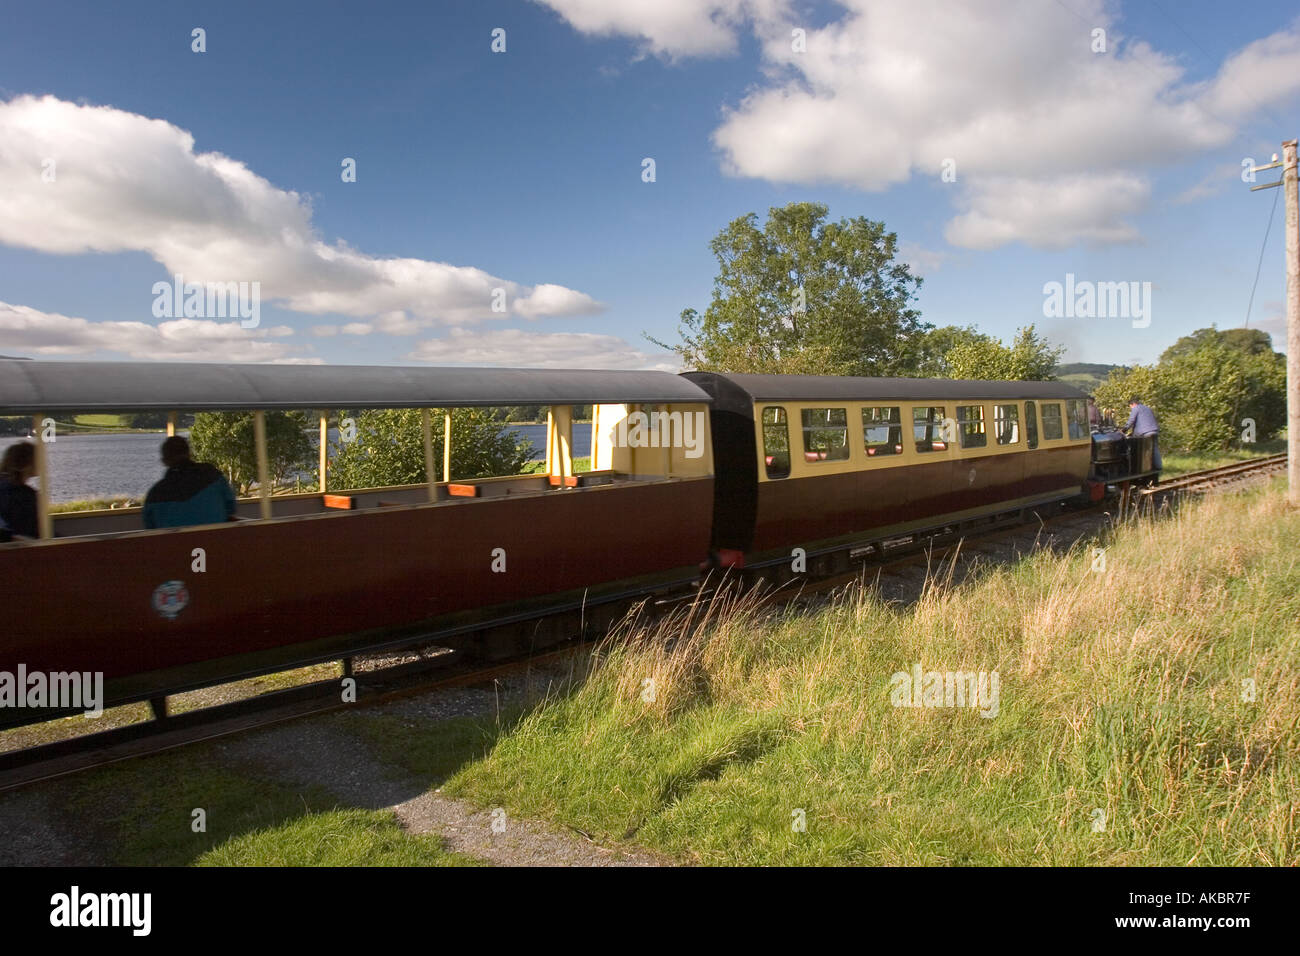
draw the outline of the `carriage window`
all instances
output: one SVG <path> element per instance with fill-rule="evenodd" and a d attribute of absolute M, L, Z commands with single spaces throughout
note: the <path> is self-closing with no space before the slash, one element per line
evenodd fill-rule
<path fill-rule="evenodd" d="M 984 414 L 982 405 L 957 406 L 956 417 L 961 446 L 963 448 L 972 448 L 987 447 L 987 435 L 985 429 Z"/>
<path fill-rule="evenodd" d="M 1061 413 L 1061 403 L 1045 403 L 1042 407 L 1042 431 L 1044 440 L 1054 440 L 1061 439 L 1064 434 Z"/>
<path fill-rule="evenodd" d="M 809 462 L 847 460 L 849 456 L 847 440 L 847 408 L 811 408 L 802 410 L 802 423 L 804 440 L 805 460 Z"/>
<path fill-rule="evenodd" d="M 902 427 L 899 407 L 862 407 L 862 422 L 865 448 L 867 456 L 877 456 L 902 454 Z"/>
<path fill-rule="evenodd" d="M 918 452 L 943 451 L 947 449 L 943 428 L 945 408 L 941 406 L 912 407 L 914 443 Z"/>
<path fill-rule="evenodd" d="M 1029 401 L 1025 404 L 1026 410 L 1026 417 L 1025 421 L 1027 445 L 1029 449 L 1036 449 L 1038 446 L 1038 435 L 1035 402 Z"/>
<path fill-rule="evenodd" d="M 995 412 L 994 423 L 996 440 L 999 445 L 1017 444 L 1019 438 L 1019 424 L 1018 405 L 994 405 Z"/>
<path fill-rule="evenodd" d="M 766 474 L 769 479 L 776 479 L 788 477 L 790 473 L 790 460 L 788 426 L 788 417 L 784 408 L 778 407 L 766 407 L 763 412 L 762 418 Z"/>
<path fill-rule="evenodd" d="M 1085 438 L 1089 436 L 1090 432 L 1087 416 L 1086 401 L 1081 399 L 1071 399 L 1066 401 L 1066 412 L 1069 437 L 1073 439 Z"/>

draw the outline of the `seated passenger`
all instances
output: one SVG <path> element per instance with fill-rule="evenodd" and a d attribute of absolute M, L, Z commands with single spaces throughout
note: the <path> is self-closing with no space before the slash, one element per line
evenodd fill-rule
<path fill-rule="evenodd" d="M 29 442 L 19 442 L 7 448 L 0 463 L 0 541 L 10 541 L 15 536 L 34 538 L 39 537 L 36 492 L 25 482 L 36 474 L 35 459 L 35 446 Z"/>
<path fill-rule="evenodd" d="M 163 442 L 161 450 L 162 463 L 168 468 L 165 477 L 148 490 L 143 509 L 143 519 L 146 529 L 219 523 L 234 517 L 236 507 L 235 495 L 222 473 L 211 464 L 191 461 L 188 440 L 179 436 L 171 436 Z"/>

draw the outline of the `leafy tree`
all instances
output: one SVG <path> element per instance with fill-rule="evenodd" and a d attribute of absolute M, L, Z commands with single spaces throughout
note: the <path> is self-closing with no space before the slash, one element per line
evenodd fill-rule
<path fill-rule="evenodd" d="M 1018 330 L 1011 346 L 1004 346 L 998 340 L 988 337 L 956 342 L 944 357 L 947 365 L 946 377 L 960 379 L 1049 381 L 1054 379 L 1054 369 L 1065 348 L 1051 346 L 1045 339 L 1038 337 L 1032 325 Z"/>
<path fill-rule="evenodd" d="M 168 422 L 168 413 L 163 411 L 135 413 L 127 417 L 127 423 L 129 427 L 139 429 L 158 429 L 165 428 Z M 178 414 L 177 419 L 177 426 L 183 428 L 192 426 L 195 416 L 191 414 Z"/>
<path fill-rule="evenodd" d="M 1131 395 L 1137 395 L 1155 411 L 1160 422 L 1163 446 L 1172 448 L 1171 436 L 1166 430 L 1166 418 L 1172 410 L 1172 392 L 1161 379 L 1155 365 L 1137 365 L 1130 368 L 1112 370 L 1107 381 L 1098 386 L 1093 393 L 1098 407 L 1111 412 L 1117 424 L 1122 425 L 1127 421 L 1129 413 L 1128 401 Z"/>
<path fill-rule="evenodd" d="M 511 406 L 504 409 L 504 420 L 514 422 L 536 422 L 545 420 L 547 407 L 540 405 L 526 405 L 524 406 Z"/>
<path fill-rule="evenodd" d="M 964 328 L 950 325 L 930 329 L 921 336 L 914 350 L 915 362 L 911 374 L 926 378 L 953 378 L 951 364 L 948 358 L 949 353 L 959 345 L 977 347 L 987 343 L 997 344 L 997 340 L 987 334 L 979 332 L 973 324 Z"/>
<path fill-rule="evenodd" d="M 1212 326 L 1180 338 L 1162 353 L 1159 361 L 1164 362 L 1195 351 L 1207 343 L 1217 342 L 1251 355 L 1268 354 L 1273 353 L 1271 337 L 1263 330 L 1238 328 L 1221 331 Z"/>
<path fill-rule="evenodd" d="M 1231 334 L 1258 330 L 1230 330 L 1221 333 L 1211 327 L 1184 337 L 1164 352 L 1156 366 L 1140 366 L 1126 373 L 1113 372 L 1109 381 L 1097 389 L 1098 403 L 1116 410 L 1117 419 L 1126 420 L 1128 398 L 1135 393 L 1158 414 L 1163 445 L 1196 452 L 1224 451 L 1240 440 L 1242 418 L 1254 419 L 1259 442 L 1275 436 L 1285 423 L 1285 357 L 1271 350 L 1271 341 L 1265 333 L 1247 335 Z M 1258 349 L 1261 335 L 1268 350 Z"/>
<path fill-rule="evenodd" d="M 195 460 L 210 462 L 226 474 L 237 494 L 246 495 L 257 479 L 257 463 L 253 412 L 214 412 L 196 414 L 190 433 L 191 450 Z M 313 447 L 305 431 L 308 426 L 308 418 L 304 412 L 267 411 L 265 416 L 268 463 L 272 484 L 283 481 L 295 472 L 307 469 Z"/>
<path fill-rule="evenodd" d="M 357 434 L 355 440 L 335 446 L 328 481 L 334 488 L 361 488 L 426 482 L 426 478 L 420 410 L 415 409 L 361 411 L 356 417 Z M 513 433 L 503 429 L 504 417 L 499 410 L 484 408 L 454 408 L 452 412 L 452 478 L 463 479 L 521 473 L 533 450 L 529 441 L 516 441 Z M 433 450 L 436 466 L 440 471 L 443 458 L 443 429 L 440 415 L 436 415 L 433 431 Z"/>
<path fill-rule="evenodd" d="M 845 375 L 887 375 L 904 373 L 914 368 L 920 336 L 929 328 L 910 305 L 922 280 L 912 275 L 907 264 L 896 261 L 897 235 L 865 217 L 827 222 L 828 206 L 816 203 L 794 203 L 771 210 L 761 230 L 754 212 L 735 219 L 710 242 L 719 264 L 711 303 L 703 315 L 689 308 L 681 312 L 680 345 L 670 345 L 646 335 L 650 341 L 679 355 L 688 368 L 731 372 L 810 373 Z"/>
<path fill-rule="evenodd" d="M 502 409 L 503 420 L 509 422 L 537 423 L 546 421 L 548 406 L 544 405 L 524 405 L 522 406 L 509 406 Z M 573 410 L 573 420 L 590 420 L 592 405 L 574 405 Z"/>

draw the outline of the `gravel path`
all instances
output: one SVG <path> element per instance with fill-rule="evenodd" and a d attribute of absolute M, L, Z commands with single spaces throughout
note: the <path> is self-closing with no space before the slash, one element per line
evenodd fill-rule
<path fill-rule="evenodd" d="M 214 750 L 223 764 L 239 769 L 249 768 L 293 786 L 322 786 L 345 805 L 372 810 L 390 809 L 410 834 L 439 834 L 448 850 L 502 866 L 654 866 L 667 862 L 647 852 L 603 847 L 579 832 L 536 821 L 510 819 L 501 808 L 482 809 L 430 789 L 430 782 L 377 760 L 369 743 L 348 729 L 349 713 L 293 722 L 216 743 Z M 534 701 L 554 691 L 570 674 L 569 664 L 552 664 L 483 685 L 442 690 L 367 709 L 367 714 L 395 716 L 414 721 L 470 716 L 490 717 L 498 708 L 521 699 Z"/>
<path fill-rule="evenodd" d="M 503 866 L 657 866 L 669 863 L 646 852 L 603 847 L 576 831 L 567 831 L 534 821 L 510 819 L 503 809 L 481 810 L 466 802 L 445 797 L 435 790 L 392 807 L 402 825 L 411 833 L 439 833 L 447 849 Z"/>

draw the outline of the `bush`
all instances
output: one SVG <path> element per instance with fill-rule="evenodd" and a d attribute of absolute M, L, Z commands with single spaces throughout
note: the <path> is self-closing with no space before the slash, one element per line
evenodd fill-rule
<path fill-rule="evenodd" d="M 189 436 L 194 460 L 210 462 L 227 475 L 238 494 L 245 495 L 257 479 L 257 463 L 253 412 L 221 412 L 197 414 Z M 305 432 L 309 422 L 304 412 L 273 412 L 265 412 L 268 461 L 272 484 L 285 479 L 294 472 L 307 469 L 313 447 Z"/>
<path fill-rule="evenodd" d="M 420 412 L 417 408 L 395 410 L 366 410 L 356 416 L 356 439 L 336 445 L 329 475 L 330 486 L 337 488 L 358 488 L 427 482 Z M 482 408 L 458 408 L 452 410 L 452 475 L 456 480 L 521 473 L 534 450 L 529 442 L 517 442 L 511 433 L 503 430 L 503 417 L 498 410 Z M 443 459 L 443 415 L 435 413 L 433 433 L 433 455 L 436 468 L 440 470 Z"/>

